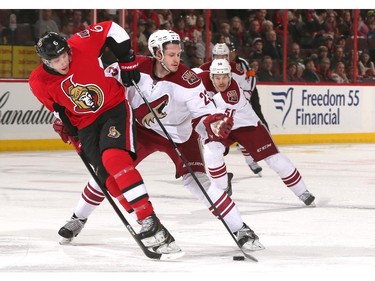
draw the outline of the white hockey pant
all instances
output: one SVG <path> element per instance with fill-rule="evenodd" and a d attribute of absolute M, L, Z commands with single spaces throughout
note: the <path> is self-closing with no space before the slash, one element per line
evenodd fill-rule
<path fill-rule="evenodd" d="M 210 180 L 206 174 L 199 172 L 194 173 L 206 193 L 217 209 L 232 232 L 236 232 L 242 227 L 243 223 L 241 216 L 237 207 L 230 197 L 227 194 L 227 193 L 217 188 Z M 183 179 L 184 185 L 194 196 L 204 203 L 207 208 L 215 215 L 215 210 L 214 210 L 199 186 L 190 173 L 183 175 Z"/>
<path fill-rule="evenodd" d="M 224 160 L 224 153 L 225 149 L 224 145 L 219 142 L 210 142 L 204 145 L 204 151 L 203 153 L 206 166 L 211 179 L 220 190 L 226 190 L 228 183 L 228 179 L 225 161 Z"/>
<path fill-rule="evenodd" d="M 287 156 L 281 153 L 277 153 L 264 159 L 268 166 L 278 174 L 284 183 L 297 197 L 307 190 L 304 182 L 299 172 Z"/>

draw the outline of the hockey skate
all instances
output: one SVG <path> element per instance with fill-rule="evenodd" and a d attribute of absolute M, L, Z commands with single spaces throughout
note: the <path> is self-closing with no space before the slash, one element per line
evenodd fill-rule
<path fill-rule="evenodd" d="M 138 234 L 143 244 L 151 251 L 164 255 L 164 259 L 175 259 L 181 257 L 185 254 L 177 245 L 174 238 L 168 231 L 160 222 L 154 213 L 140 222 L 142 227 Z"/>
<path fill-rule="evenodd" d="M 235 236 L 241 248 L 245 251 L 256 251 L 265 249 L 265 248 L 259 241 L 259 237 L 255 234 L 253 230 L 252 230 L 244 223 L 242 227 L 239 231 L 235 232 L 234 233 Z"/>
<path fill-rule="evenodd" d="M 87 217 L 86 219 L 78 219 L 73 213 L 73 215 L 67 222 L 58 232 L 58 233 L 61 237 L 59 244 L 63 245 L 64 244 L 68 244 L 80 233 L 84 226 L 87 221 Z"/>
<path fill-rule="evenodd" d="M 234 174 L 229 172 L 227 173 L 228 177 L 228 185 L 226 189 L 225 190 L 225 191 L 230 197 L 232 194 L 232 186 L 231 181 L 234 175 L 232 175 Z"/>
<path fill-rule="evenodd" d="M 255 175 L 259 175 L 257 176 L 262 177 L 262 172 L 261 174 L 262 168 L 263 167 L 259 166 L 259 164 L 257 162 L 253 161 L 250 165 L 249 163 L 249 167 Z"/>
<path fill-rule="evenodd" d="M 316 206 L 314 200 L 315 200 L 315 196 L 312 194 L 307 190 L 299 196 L 300 200 L 304 202 L 306 206 L 316 207 L 314 206 Z"/>

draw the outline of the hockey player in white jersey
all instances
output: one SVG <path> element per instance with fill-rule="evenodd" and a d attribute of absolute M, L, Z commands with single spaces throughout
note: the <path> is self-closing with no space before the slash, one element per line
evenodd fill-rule
<path fill-rule="evenodd" d="M 225 148 L 237 142 L 243 146 L 251 153 L 256 161 L 264 160 L 270 168 L 278 174 L 286 186 L 299 198 L 307 205 L 313 205 L 315 197 L 308 191 L 299 172 L 285 154 L 280 153 L 277 147 L 265 126 L 261 123 L 259 118 L 255 113 L 251 106 L 246 99 L 242 89 L 232 77 L 232 73 L 230 65 L 226 59 L 215 59 L 211 64 L 209 73 L 206 71 L 199 74 L 204 84 L 207 91 L 211 93 L 217 108 L 216 113 L 222 113 L 233 118 L 234 122 L 231 132 L 227 138 L 213 142 L 205 140 L 204 145 L 204 160 L 209 170 L 214 171 L 216 176 L 213 179 L 218 187 L 224 190 L 227 188 L 227 175 L 225 171 L 226 168 L 223 155 Z"/>
<path fill-rule="evenodd" d="M 148 45 L 153 57 L 139 57 L 139 69 L 141 76 L 139 87 L 173 140 L 190 165 L 200 183 L 230 229 L 234 234 L 242 249 L 252 251 L 265 249 L 257 236 L 243 221 L 235 203 L 223 190 L 216 187 L 206 174 L 198 140 L 203 137 L 209 141 L 224 139 L 230 131 L 232 124 L 231 119 L 221 113 L 215 114 L 216 107 L 205 93 L 205 88 L 198 76 L 186 66 L 180 64 L 181 46 L 178 34 L 169 30 L 158 30 L 149 37 Z M 175 164 L 177 178 L 182 177 L 184 185 L 191 193 L 205 204 L 214 215 L 218 215 L 203 194 L 193 176 L 189 173 L 182 160 L 168 140 L 141 97 L 134 87 L 129 87 L 127 93 L 129 102 L 134 110 L 134 114 L 137 122 L 137 154 L 136 165 L 149 155 L 157 151 L 166 153 Z M 70 237 L 64 237 L 71 240 L 82 230 L 84 224 L 80 224 L 78 229 L 70 229 L 74 221 L 86 222 L 88 216 L 102 200 L 100 189 L 91 179 L 89 183 L 90 188 L 86 188 L 75 210 L 72 220 L 62 227 L 59 232 L 71 233 Z M 107 71 L 115 76 L 118 72 L 116 66 L 110 66 Z M 126 203 L 125 198 L 118 196 L 124 207 Z M 133 210 L 129 207 L 127 211 L 132 214 Z"/>
<path fill-rule="evenodd" d="M 232 77 L 242 89 L 248 101 L 250 102 L 252 93 L 255 89 L 256 85 L 256 79 L 254 71 L 244 71 L 242 67 L 235 62 L 230 60 L 230 51 L 228 46 L 224 43 L 216 43 L 212 51 L 212 60 L 205 63 L 200 66 L 200 69 L 204 71 L 209 71 L 213 59 L 226 59 L 230 64 L 232 73 Z M 261 176 L 262 167 L 255 161 L 249 152 L 244 149 L 240 144 L 239 147 L 241 151 L 245 158 L 245 162 L 246 162 L 253 173 L 259 176 Z M 226 155 L 230 149 L 228 147 L 224 154 Z M 212 176 L 216 171 L 209 171 Z M 232 173 L 230 176 L 233 177 Z"/>

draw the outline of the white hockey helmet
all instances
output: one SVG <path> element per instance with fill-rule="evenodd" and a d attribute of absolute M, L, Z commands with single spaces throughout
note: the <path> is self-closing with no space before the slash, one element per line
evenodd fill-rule
<path fill-rule="evenodd" d="M 161 49 L 162 54 L 164 58 L 163 48 L 164 44 L 169 43 L 180 44 L 180 39 L 179 35 L 175 32 L 171 30 L 158 30 L 156 31 L 150 35 L 148 42 L 148 46 L 149 50 L 153 57 L 155 57 L 155 56 L 157 49 Z"/>
<path fill-rule="evenodd" d="M 213 79 L 213 75 L 216 74 L 228 74 L 229 78 L 233 77 L 232 76 L 230 63 L 225 59 L 214 59 L 211 64 L 210 69 L 210 76 L 211 80 Z"/>
<path fill-rule="evenodd" d="M 228 44 L 222 43 L 218 43 L 216 44 L 215 44 L 212 51 L 213 58 L 213 60 L 215 55 L 221 55 L 226 56 L 229 61 L 229 55 L 230 51 L 227 45 Z"/>

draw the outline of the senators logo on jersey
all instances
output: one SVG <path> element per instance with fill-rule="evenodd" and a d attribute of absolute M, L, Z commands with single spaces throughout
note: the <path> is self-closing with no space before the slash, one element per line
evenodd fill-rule
<path fill-rule="evenodd" d="M 150 123 L 154 123 L 155 119 L 154 115 L 153 114 L 145 104 L 140 105 L 135 111 L 135 115 L 138 123 L 145 127 L 150 126 Z M 156 115 L 159 119 L 163 119 L 168 114 L 162 111 L 168 103 L 169 99 L 168 95 L 165 95 L 150 103 L 151 108 L 152 108 Z"/>
<path fill-rule="evenodd" d="M 95 112 L 99 110 L 103 104 L 104 100 L 104 96 L 102 90 L 98 86 L 94 84 L 84 85 L 75 84 L 72 79 L 73 74 L 66 79 L 62 83 L 62 88 L 64 92 L 71 100 L 75 105 L 74 110 L 78 113 L 86 113 L 90 112 L 91 113 Z"/>
<path fill-rule="evenodd" d="M 119 138 L 121 134 L 118 131 L 115 127 L 116 126 L 112 126 L 109 128 L 109 132 L 107 136 L 113 138 Z"/>

